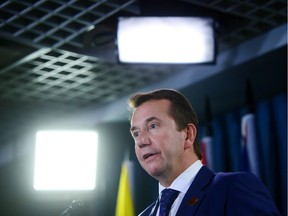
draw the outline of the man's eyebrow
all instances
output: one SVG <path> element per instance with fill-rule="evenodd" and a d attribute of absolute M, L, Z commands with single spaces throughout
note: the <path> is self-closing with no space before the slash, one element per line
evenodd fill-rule
<path fill-rule="evenodd" d="M 144 121 L 147 123 L 148 123 L 154 120 L 159 120 L 159 118 L 152 116 L 153 117 L 150 117 Z M 136 126 L 132 126 L 130 129 L 130 132 L 132 132 L 138 128 Z"/>
<path fill-rule="evenodd" d="M 136 126 L 132 126 L 130 129 L 130 132 L 132 132 L 138 128 Z"/>
<path fill-rule="evenodd" d="M 147 119 L 146 120 L 147 124 L 148 123 L 154 120 L 159 120 L 159 118 L 153 116 Z"/>

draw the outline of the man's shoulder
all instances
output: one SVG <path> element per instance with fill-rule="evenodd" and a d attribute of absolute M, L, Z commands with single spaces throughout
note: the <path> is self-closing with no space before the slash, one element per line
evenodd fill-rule
<path fill-rule="evenodd" d="M 261 188 L 261 189 L 266 190 L 266 188 L 263 183 L 258 177 L 251 173 L 247 172 L 220 172 L 215 174 L 215 177 L 212 184 L 214 187 L 227 188 L 231 188 L 237 186 L 238 190 L 240 188 L 244 188 L 253 190 Z"/>
<path fill-rule="evenodd" d="M 212 186 L 213 187 L 228 187 L 232 185 L 239 185 L 237 184 L 244 185 L 250 184 L 253 185 L 263 185 L 262 181 L 257 177 L 253 174 L 248 172 L 214 172 L 208 168 L 204 166 L 203 166 L 199 173 L 198 178 L 199 181 L 202 182 L 206 179 L 210 179 L 208 185 Z"/>
<path fill-rule="evenodd" d="M 203 166 L 199 173 L 200 176 L 204 178 L 213 176 L 213 182 L 227 182 L 236 181 L 240 181 L 244 179 L 255 181 L 259 181 L 258 176 L 257 178 L 254 174 L 247 172 L 215 172 L 211 170 L 205 166 Z"/>
<path fill-rule="evenodd" d="M 218 181 L 237 181 L 246 180 L 244 181 L 250 180 L 255 181 L 259 181 L 258 176 L 257 178 L 254 174 L 247 172 L 220 172 L 215 174 L 215 180 Z"/>

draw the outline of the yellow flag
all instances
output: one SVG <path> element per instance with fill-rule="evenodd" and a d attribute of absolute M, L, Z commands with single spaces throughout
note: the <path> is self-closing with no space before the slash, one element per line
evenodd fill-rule
<path fill-rule="evenodd" d="M 117 201 L 116 208 L 116 216 L 133 216 L 135 215 L 134 211 L 132 195 L 131 186 L 129 180 L 129 171 L 127 161 L 122 164 L 122 166 L 120 180 L 119 185 Z"/>

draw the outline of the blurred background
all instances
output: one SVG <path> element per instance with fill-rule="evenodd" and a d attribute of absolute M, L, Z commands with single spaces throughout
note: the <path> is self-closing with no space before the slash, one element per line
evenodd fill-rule
<path fill-rule="evenodd" d="M 253 89 L 249 93 L 253 100 L 253 111 L 255 115 L 259 170 L 259 177 L 269 189 L 282 214 L 287 216 L 287 44 L 287 0 L 250 0 L 246 1 L 228 0 L 207 0 L 203 1 L 191 0 L 98 0 L 38 0 L 2 0 L 0 4 L 0 186 L 0 214 L 4 216 L 35 215 L 60 215 L 70 204 L 72 200 L 84 200 L 78 215 L 115 215 L 116 204 L 121 165 L 128 151 L 134 165 L 133 180 L 133 190 L 135 210 L 138 215 L 148 204 L 156 199 L 158 191 L 158 184 L 140 168 L 134 154 L 134 144 L 129 132 L 128 112 L 126 103 L 129 96 L 134 92 L 150 90 L 157 88 L 175 88 L 189 98 L 199 116 L 199 139 L 205 138 L 208 124 L 213 140 L 213 171 L 241 171 L 241 119 L 248 107 L 246 89 L 248 79 Z M 115 53 L 117 21 L 120 16 L 192 16 L 211 17 L 216 20 L 217 57 L 215 63 L 207 65 L 175 64 L 120 64 Z M 99 135 L 96 188 L 92 191 L 40 192 L 33 189 L 35 133 L 43 129 L 81 129 L 96 130 Z M 209 101 L 209 112 L 207 112 L 207 97 Z"/>

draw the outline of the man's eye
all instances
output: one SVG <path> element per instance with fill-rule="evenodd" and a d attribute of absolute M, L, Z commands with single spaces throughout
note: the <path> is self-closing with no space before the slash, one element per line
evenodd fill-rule
<path fill-rule="evenodd" d="M 156 123 L 152 123 L 150 126 L 151 129 L 156 129 L 158 125 Z"/>
<path fill-rule="evenodd" d="M 139 133 L 139 132 L 136 131 L 132 133 L 132 135 L 134 138 L 138 137 Z"/>

